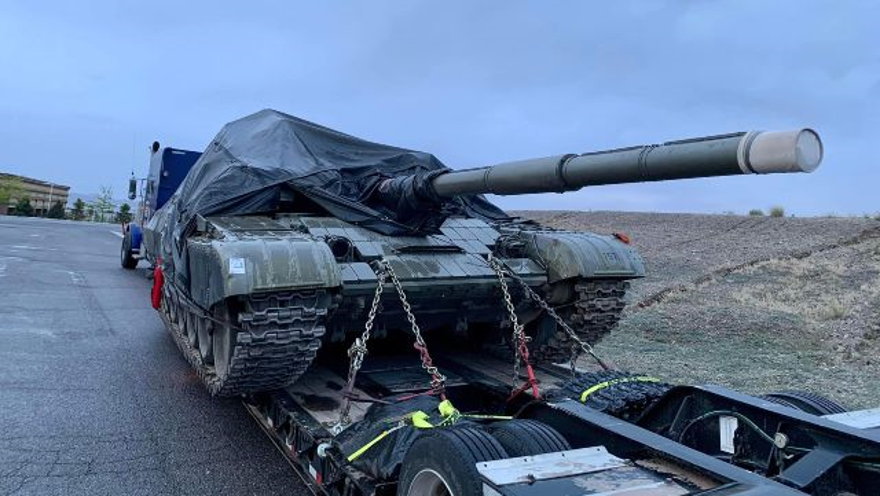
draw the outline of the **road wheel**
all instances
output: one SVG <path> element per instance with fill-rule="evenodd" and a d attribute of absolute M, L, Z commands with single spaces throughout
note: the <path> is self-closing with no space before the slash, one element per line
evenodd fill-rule
<path fill-rule="evenodd" d="M 169 304 L 167 308 L 168 316 L 170 322 L 175 325 L 180 326 L 180 318 L 181 310 L 179 302 L 179 298 L 175 292 L 172 291 L 168 293 L 167 300 Z"/>
<path fill-rule="evenodd" d="M 207 364 L 213 363 L 213 349 L 212 330 L 213 322 L 205 318 L 197 318 L 196 321 L 197 333 L 198 349 L 203 361 Z"/>
<path fill-rule="evenodd" d="M 560 433 L 548 425 L 533 420 L 521 419 L 497 422 L 487 427 L 488 432 L 500 443 L 509 456 L 525 456 L 564 451 L 571 449 L 570 445 Z"/>
<path fill-rule="evenodd" d="M 196 329 L 196 316 L 192 312 L 188 310 L 183 310 L 181 317 L 181 324 L 183 327 L 183 331 L 186 336 L 186 341 L 191 347 L 195 348 L 198 343 L 198 329 Z"/>
<path fill-rule="evenodd" d="M 820 395 L 798 390 L 770 393 L 762 396 L 763 399 L 779 404 L 800 410 L 804 412 L 816 415 L 825 415 L 843 413 L 849 411 L 838 403 L 826 397 Z"/>
<path fill-rule="evenodd" d="M 483 491 L 475 463 L 505 458 L 507 454 L 498 441 L 486 432 L 472 427 L 434 428 L 413 442 L 403 461 L 397 492 L 398 496 L 483 496 Z"/>
<path fill-rule="evenodd" d="M 229 372 L 229 367 L 236 340 L 236 331 L 231 320 L 231 315 L 226 304 L 222 303 L 217 305 L 215 315 L 216 321 L 214 324 L 212 344 L 215 373 L 220 380 L 225 380 Z"/>
<path fill-rule="evenodd" d="M 126 269 L 135 269 L 139 261 L 132 255 L 131 236 L 130 232 L 126 232 L 123 238 L 121 248 L 121 266 Z"/>

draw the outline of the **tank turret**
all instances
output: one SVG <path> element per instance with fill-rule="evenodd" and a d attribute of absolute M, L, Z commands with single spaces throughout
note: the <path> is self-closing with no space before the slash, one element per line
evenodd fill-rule
<path fill-rule="evenodd" d="M 489 167 L 447 172 L 433 178 L 431 184 L 437 196 L 444 198 L 468 194 L 485 194 L 510 195 L 549 192 L 573 191 L 589 186 L 732 175 L 807 172 L 815 170 L 821 162 L 823 151 L 821 140 L 816 132 L 810 129 L 774 132 L 752 131 L 666 142 L 658 145 L 639 146 L 580 154 L 570 154 L 503 163 Z"/>

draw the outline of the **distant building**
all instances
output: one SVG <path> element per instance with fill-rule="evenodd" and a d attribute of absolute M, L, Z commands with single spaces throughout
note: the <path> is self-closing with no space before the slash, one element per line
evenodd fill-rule
<path fill-rule="evenodd" d="M 19 196 L 24 196 L 28 198 L 34 210 L 34 215 L 41 216 L 45 216 L 48 211 L 54 203 L 61 202 L 62 206 L 66 205 L 70 187 L 23 176 L 5 173 L 0 173 L 0 182 L 11 179 L 18 181 L 21 187 L 21 194 L 11 197 L 8 205 L 4 205 L 0 204 L 0 214 L 13 214 L 15 210 L 15 204 L 20 200 Z"/>

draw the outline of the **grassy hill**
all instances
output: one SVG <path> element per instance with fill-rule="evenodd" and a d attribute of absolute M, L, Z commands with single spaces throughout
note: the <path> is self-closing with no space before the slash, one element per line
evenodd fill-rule
<path fill-rule="evenodd" d="M 600 212 L 516 212 L 557 228 L 627 233 L 646 260 L 649 276 L 632 284 L 629 306 L 617 330 L 598 347 L 599 352 L 622 368 L 653 373 L 671 381 L 720 384 L 754 393 L 796 388 L 824 394 L 851 407 L 876 407 L 880 401 L 880 316 L 880 221 L 856 218 L 782 218 L 709 215 Z"/>

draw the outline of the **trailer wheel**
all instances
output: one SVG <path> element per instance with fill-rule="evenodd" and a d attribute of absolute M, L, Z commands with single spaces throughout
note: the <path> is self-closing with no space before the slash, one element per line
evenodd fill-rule
<path fill-rule="evenodd" d="M 533 420 L 520 419 L 493 423 L 486 429 L 498 440 L 509 456 L 525 456 L 569 450 L 571 447 L 564 437 L 557 431 L 548 425 Z"/>
<path fill-rule="evenodd" d="M 126 269 L 135 269 L 139 261 L 133 256 L 131 244 L 132 244 L 131 236 L 130 232 L 126 232 L 123 238 L 121 248 L 121 266 Z"/>
<path fill-rule="evenodd" d="M 499 442 L 486 432 L 472 427 L 435 428 L 416 440 L 409 449 L 403 461 L 397 492 L 398 496 L 482 496 L 484 491 L 475 465 L 479 462 L 506 458 L 507 454 Z"/>
<path fill-rule="evenodd" d="M 849 411 L 838 403 L 826 397 L 820 395 L 798 390 L 791 390 L 787 391 L 770 393 L 762 396 L 761 398 L 781 405 L 786 406 L 800 410 L 804 412 L 816 415 L 825 415 L 843 413 Z"/>

